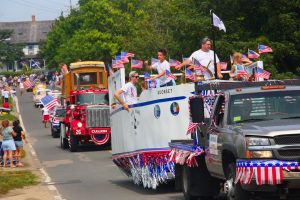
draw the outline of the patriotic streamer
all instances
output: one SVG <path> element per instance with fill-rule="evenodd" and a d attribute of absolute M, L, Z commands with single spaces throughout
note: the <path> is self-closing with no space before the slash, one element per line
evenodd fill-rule
<path fill-rule="evenodd" d="M 115 156 L 113 158 L 114 163 L 124 172 L 127 176 L 132 177 L 134 183 L 138 185 L 142 184 L 144 188 L 149 188 L 156 189 L 158 185 L 164 183 L 171 178 L 175 178 L 175 174 L 174 163 L 169 161 L 169 157 L 170 149 L 165 151 L 155 152 L 141 152 L 129 155 Z"/>
<path fill-rule="evenodd" d="M 253 177 L 255 177 L 257 186 L 258 185 L 272 185 L 281 184 L 283 180 L 283 170 L 289 171 L 292 170 L 296 169 L 300 169 L 300 165 L 298 162 L 273 160 L 237 160 L 236 165 L 236 172 L 235 183 L 238 183 L 240 181 L 241 184 L 250 184 L 251 181 Z"/>
<path fill-rule="evenodd" d="M 169 155 L 169 162 L 171 162 L 182 165 L 187 164 L 187 166 L 192 167 L 197 167 L 198 165 L 196 158 L 198 156 L 203 154 L 204 152 L 203 148 L 196 146 L 187 145 L 176 143 L 169 143 L 170 148 L 171 146 L 171 151 Z"/>

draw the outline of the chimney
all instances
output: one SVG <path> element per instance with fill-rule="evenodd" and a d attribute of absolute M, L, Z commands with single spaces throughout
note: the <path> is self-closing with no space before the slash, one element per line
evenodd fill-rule
<path fill-rule="evenodd" d="M 32 23 L 35 23 L 36 19 L 35 20 L 35 15 L 32 15 Z"/>

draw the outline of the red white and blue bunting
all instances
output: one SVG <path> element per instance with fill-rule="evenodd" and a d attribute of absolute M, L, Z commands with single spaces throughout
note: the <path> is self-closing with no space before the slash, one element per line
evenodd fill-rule
<path fill-rule="evenodd" d="M 283 170 L 288 171 L 298 169 L 300 169 L 299 165 L 300 165 L 298 162 L 287 161 L 271 160 L 237 160 L 236 165 L 236 174 L 235 183 L 241 182 L 239 183 L 244 184 L 250 184 L 251 181 L 253 177 L 256 179 L 256 184 L 259 185 L 272 185 L 281 184 L 283 180 Z"/>
<path fill-rule="evenodd" d="M 196 158 L 198 156 L 204 153 L 204 151 L 201 147 L 197 146 L 186 145 L 177 143 L 169 143 L 169 145 L 171 148 L 172 149 L 169 155 L 169 162 L 171 162 L 182 165 L 187 164 L 187 166 L 191 167 L 195 167 L 199 165 L 198 164 Z"/>
<path fill-rule="evenodd" d="M 175 178 L 174 163 L 169 161 L 169 157 L 170 149 L 166 150 L 141 152 L 136 152 L 132 153 L 113 156 L 113 160 L 116 165 L 128 176 L 132 177 L 134 183 L 138 185 L 142 184 L 144 188 L 149 188 L 156 189 L 159 184 L 165 183 L 169 180 Z"/>

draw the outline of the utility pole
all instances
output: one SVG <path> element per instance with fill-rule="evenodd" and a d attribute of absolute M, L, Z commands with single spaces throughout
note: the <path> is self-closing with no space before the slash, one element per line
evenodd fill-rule
<path fill-rule="evenodd" d="M 70 6 L 70 13 L 72 9 L 72 0 L 69 0 Z"/>

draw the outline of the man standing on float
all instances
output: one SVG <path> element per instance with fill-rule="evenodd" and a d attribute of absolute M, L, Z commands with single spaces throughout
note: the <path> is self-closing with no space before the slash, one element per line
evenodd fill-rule
<path fill-rule="evenodd" d="M 192 53 L 192 55 L 182 63 L 176 66 L 175 68 L 178 70 L 180 70 L 183 66 L 190 65 L 193 61 L 194 59 L 198 61 L 203 67 L 207 68 L 210 72 L 210 74 L 215 74 L 214 65 L 214 53 L 211 49 L 211 41 L 209 38 L 205 37 L 201 42 L 201 49 L 198 50 Z M 221 69 L 217 55 L 216 54 L 217 72 L 218 79 L 222 79 L 223 77 L 221 73 Z M 214 78 L 212 77 L 211 77 L 209 78 Z"/>

